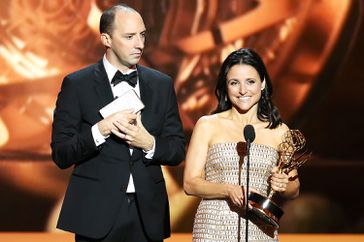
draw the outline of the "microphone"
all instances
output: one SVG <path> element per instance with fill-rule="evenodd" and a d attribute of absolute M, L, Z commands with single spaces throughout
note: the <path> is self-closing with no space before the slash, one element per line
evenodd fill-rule
<path fill-rule="evenodd" d="M 254 141 L 255 137 L 255 131 L 253 126 L 249 124 L 244 127 L 244 132 L 243 130 L 245 141 L 246 139 L 247 147 L 247 162 L 246 185 L 246 196 L 245 201 L 246 201 L 245 205 L 245 209 L 246 213 L 245 218 L 246 223 L 244 224 L 246 225 L 245 232 L 245 241 L 247 242 L 248 240 L 248 213 L 249 205 L 248 207 L 249 199 L 248 201 L 249 191 L 249 187 L 250 179 L 249 181 L 250 165 L 250 146 L 253 141 Z"/>
<path fill-rule="evenodd" d="M 244 128 L 244 137 L 247 143 L 249 144 L 254 141 L 255 137 L 255 131 L 253 126 L 251 125 L 246 125 Z"/>

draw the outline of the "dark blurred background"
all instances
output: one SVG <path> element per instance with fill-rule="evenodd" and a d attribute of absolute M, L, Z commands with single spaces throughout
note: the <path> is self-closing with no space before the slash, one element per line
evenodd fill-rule
<path fill-rule="evenodd" d="M 198 118 L 210 112 L 216 105 L 213 92 L 218 69 L 223 59 L 233 50 L 243 47 L 254 48 L 264 59 L 274 84 L 274 97 L 284 119 L 291 127 L 300 129 L 306 137 L 308 150 L 312 151 L 311 159 L 299 170 L 301 181 L 301 194 L 298 199 L 284 203 L 285 214 L 281 221 L 281 232 L 302 233 L 364 233 L 364 198 L 361 194 L 364 186 L 364 153 L 361 149 L 364 130 L 362 123 L 364 67 L 364 34 L 363 5 L 361 0 L 278 0 L 272 1 L 244 0 L 204 1 L 190 0 L 136 0 L 124 2 L 140 11 L 148 29 L 147 45 L 141 63 L 163 71 L 175 78 L 175 85 L 186 135 L 189 137 Z M 51 161 L 49 144 L 54 103 L 63 77 L 68 73 L 95 62 L 102 57 L 104 50 L 99 41 L 98 22 L 101 11 L 120 1 L 114 0 L 57 0 L 53 1 L 37 0 L 12 0 L 0 2 L 0 213 L 0 231 L 55 231 L 55 225 L 66 184 L 71 170 L 61 171 Z M 198 199 L 186 196 L 182 190 L 183 163 L 180 167 L 164 169 L 170 200 L 173 232 L 190 232 Z M 213 39 L 216 33 L 222 37 Z"/>
<path fill-rule="evenodd" d="M 302 232 L 314 231 L 319 232 L 364 232 L 364 198 L 363 194 L 364 182 L 364 160 L 363 139 L 364 133 L 363 118 L 364 102 L 363 98 L 364 84 L 364 63 L 362 59 L 364 52 L 364 32 L 363 17 L 361 23 L 356 40 L 352 42 L 352 47 L 341 49 L 346 53 L 341 57 L 332 56 L 332 62 L 338 62 L 337 66 L 333 64 L 326 69 L 326 73 L 321 74 L 322 78 L 331 78 L 331 84 L 322 86 L 319 91 L 313 97 L 316 101 L 301 111 L 301 117 L 294 121 L 307 137 L 310 149 L 314 154 L 313 159 L 301 168 L 301 194 L 310 196 L 302 196 L 302 202 L 306 199 L 308 203 L 312 203 L 312 217 L 315 222 L 305 221 L 312 224 L 306 229 L 302 229 Z M 345 38 L 350 39 L 347 35 Z"/>

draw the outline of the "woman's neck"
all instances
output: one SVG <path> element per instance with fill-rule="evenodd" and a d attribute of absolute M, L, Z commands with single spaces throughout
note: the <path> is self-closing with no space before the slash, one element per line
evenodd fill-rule
<path fill-rule="evenodd" d="M 257 114 L 257 105 L 256 105 L 250 109 L 246 112 L 241 112 L 234 107 L 231 108 L 227 113 L 227 117 L 244 125 L 251 124 L 253 125 L 262 122 L 258 119 Z"/>

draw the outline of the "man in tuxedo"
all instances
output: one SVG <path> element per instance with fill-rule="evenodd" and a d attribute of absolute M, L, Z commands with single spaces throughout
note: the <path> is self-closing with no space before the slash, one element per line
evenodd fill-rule
<path fill-rule="evenodd" d="M 124 4 L 119 4 L 105 11 L 102 15 L 100 21 L 101 40 L 106 49 L 103 59 L 95 64 L 70 74 L 64 78 L 55 108 L 51 144 L 53 161 L 62 169 L 74 167 L 65 196 L 57 225 L 58 228 L 75 233 L 75 241 L 80 242 L 147 242 L 162 241 L 170 235 L 169 207 L 164 177 L 160 165 L 178 165 L 185 157 L 185 140 L 172 79 L 161 72 L 137 64 L 143 52 L 146 34 L 146 29 L 142 18 L 136 10 Z M 138 94 L 145 106 L 141 112 L 130 109 L 114 113 L 104 118 L 100 114 L 100 109 L 131 88 Z"/>

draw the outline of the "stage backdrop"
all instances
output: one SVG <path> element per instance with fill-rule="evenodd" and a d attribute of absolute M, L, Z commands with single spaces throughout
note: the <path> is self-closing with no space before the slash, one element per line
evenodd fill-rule
<path fill-rule="evenodd" d="M 360 194 L 364 183 L 362 177 L 364 157 L 361 147 L 363 131 L 361 117 L 363 84 L 363 28 L 361 24 L 363 7 L 360 0 L 304 0 L 145 0 L 123 1 L 141 12 L 147 27 L 146 47 L 141 63 L 167 73 L 174 78 L 185 132 L 188 139 L 198 118 L 210 112 L 215 107 L 214 88 L 217 73 L 222 61 L 231 51 L 243 47 L 254 48 L 264 59 L 274 84 L 274 100 L 286 122 L 293 128 L 300 128 L 307 137 L 309 149 L 313 151 L 312 159 L 301 170 L 301 198 L 285 203 L 286 214 L 282 219 L 281 232 L 364 232 L 363 207 L 364 201 Z M 71 169 L 59 171 L 50 159 L 50 137 L 53 109 L 62 78 L 69 73 L 99 60 L 105 51 L 99 41 L 98 22 L 101 11 L 120 1 L 112 0 L 11 0 L 0 1 L 0 231 L 54 231 L 59 209 Z M 164 168 L 170 200 L 173 232 L 191 232 L 192 220 L 199 200 L 185 195 L 182 189 L 183 164 L 175 168 Z"/>

